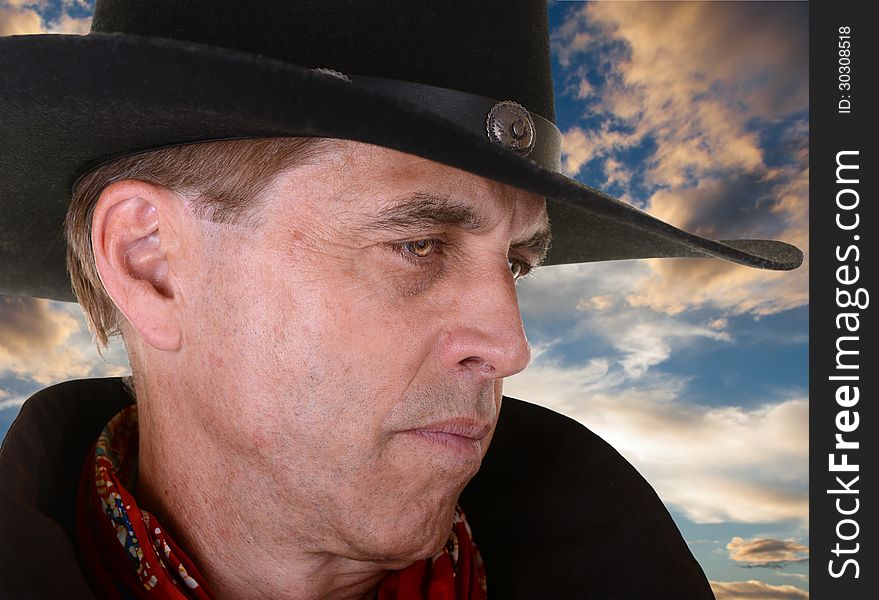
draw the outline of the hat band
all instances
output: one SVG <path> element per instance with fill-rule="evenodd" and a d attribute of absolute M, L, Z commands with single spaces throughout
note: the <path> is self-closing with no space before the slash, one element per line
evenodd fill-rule
<path fill-rule="evenodd" d="M 512 101 L 503 101 L 475 94 L 424 84 L 378 77 L 354 75 L 341 75 L 358 86 L 407 101 L 475 133 L 479 134 L 528 158 L 547 170 L 560 172 L 561 134 L 554 123 Z"/>

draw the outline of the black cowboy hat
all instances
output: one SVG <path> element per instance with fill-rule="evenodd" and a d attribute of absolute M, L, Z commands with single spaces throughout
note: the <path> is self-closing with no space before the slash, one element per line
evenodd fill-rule
<path fill-rule="evenodd" d="M 445 2 L 434 0 L 272 0 L 259 3 L 217 0 L 97 0 L 90 35 L 13 36 L 0 41 L 0 292 L 67 300 L 73 298 L 64 265 L 63 221 L 74 182 L 84 173 L 107 160 L 159 147 L 210 140 L 278 136 L 315 136 L 351 139 L 401 150 L 547 197 L 554 242 L 546 264 L 658 257 L 715 257 L 763 269 L 790 270 L 802 264 L 802 252 L 787 243 L 763 240 L 714 241 L 687 233 L 559 173 L 560 134 L 555 124 L 545 1 L 493 0 Z"/>

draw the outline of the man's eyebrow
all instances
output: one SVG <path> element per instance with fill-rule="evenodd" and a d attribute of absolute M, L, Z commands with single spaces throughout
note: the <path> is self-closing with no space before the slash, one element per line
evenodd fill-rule
<path fill-rule="evenodd" d="M 383 208 L 366 226 L 366 230 L 387 229 L 405 232 L 415 228 L 426 228 L 442 226 L 454 226 L 473 232 L 486 228 L 485 219 L 470 206 L 447 197 L 429 193 L 418 192 L 395 201 L 392 205 Z"/>
<path fill-rule="evenodd" d="M 544 227 L 540 229 L 523 241 L 514 242 L 511 246 L 513 248 L 526 251 L 533 254 L 536 258 L 534 262 L 535 266 L 541 264 L 545 259 L 551 245 L 552 234 L 548 222 Z"/>

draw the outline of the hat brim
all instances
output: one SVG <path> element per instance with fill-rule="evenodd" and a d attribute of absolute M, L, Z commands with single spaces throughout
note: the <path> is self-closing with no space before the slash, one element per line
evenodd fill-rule
<path fill-rule="evenodd" d="M 171 145 L 221 139 L 286 136 L 311 136 L 341 138 L 379 145 L 427 158 L 546 197 L 554 239 L 546 264 L 668 257 L 718 258 L 761 269 L 790 270 L 802 264 L 802 251 L 787 243 L 764 240 L 713 241 L 678 229 L 600 191 L 545 168 L 420 107 L 309 69 L 259 56 L 172 40 L 116 34 L 91 34 L 87 36 L 47 35 L 0 38 L 0 121 L 2 128 L 0 139 L 0 292 L 69 301 L 74 299 L 65 267 L 65 245 L 62 228 L 73 184 L 84 171 L 119 155 Z"/>

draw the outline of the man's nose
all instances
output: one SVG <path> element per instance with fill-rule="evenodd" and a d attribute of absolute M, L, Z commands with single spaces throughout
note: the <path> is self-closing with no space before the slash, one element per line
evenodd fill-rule
<path fill-rule="evenodd" d="M 476 272 L 464 282 L 459 282 L 465 286 L 456 296 L 454 318 L 448 322 L 448 328 L 439 335 L 439 355 L 442 367 L 452 370 L 468 369 L 489 381 L 510 376 L 524 369 L 530 361 L 531 353 L 520 314 L 514 281 L 506 265 Z"/>

